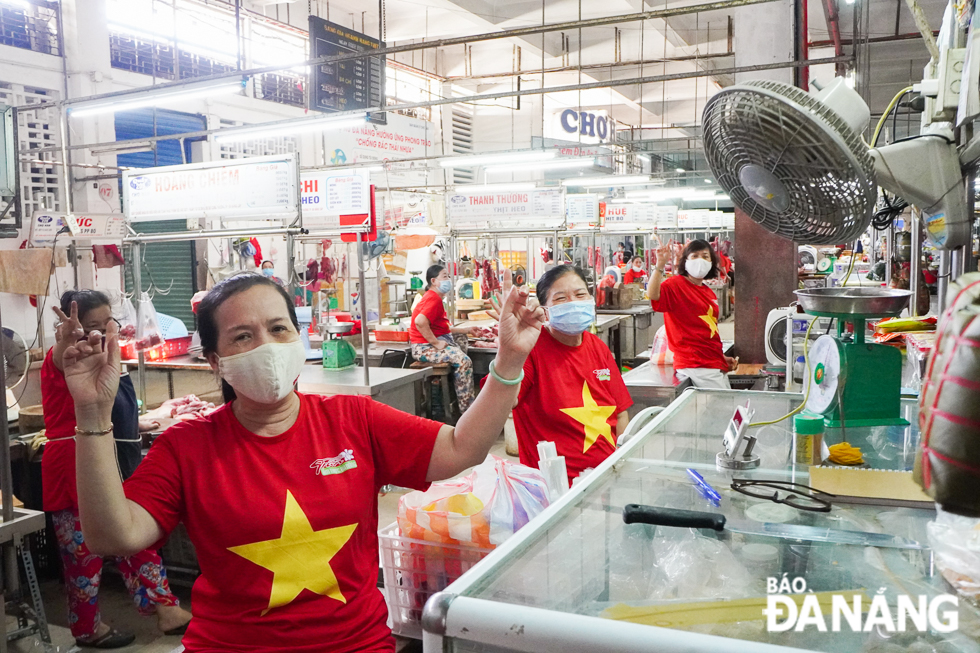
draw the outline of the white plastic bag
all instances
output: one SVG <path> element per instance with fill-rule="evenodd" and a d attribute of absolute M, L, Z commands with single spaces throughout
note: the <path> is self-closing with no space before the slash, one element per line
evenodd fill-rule
<path fill-rule="evenodd" d="M 137 351 L 148 350 L 163 345 L 163 339 L 158 324 L 156 312 L 152 302 L 147 292 L 142 292 L 140 299 L 140 318 L 136 326 L 136 338 L 135 347 Z"/>
<path fill-rule="evenodd" d="M 409 538 L 452 544 L 469 542 L 485 548 L 492 548 L 504 541 L 549 505 L 547 484 L 540 471 L 490 455 L 465 477 L 434 484 L 425 492 L 414 491 L 402 496 L 399 502 L 398 522 L 402 535 Z"/>
<path fill-rule="evenodd" d="M 934 551 L 937 565 L 943 576 L 962 596 L 974 600 L 980 599 L 980 519 L 959 516 L 945 511 L 937 504 L 937 515 L 936 520 L 927 524 L 929 545 Z"/>

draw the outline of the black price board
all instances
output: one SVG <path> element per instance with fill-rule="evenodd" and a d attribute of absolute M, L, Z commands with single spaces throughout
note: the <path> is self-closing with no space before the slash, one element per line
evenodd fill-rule
<path fill-rule="evenodd" d="M 310 109 L 326 112 L 336 112 L 381 107 L 384 102 L 385 76 L 384 55 L 317 65 L 314 69 L 312 89 L 310 96 Z M 384 47 L 384 42 L 312 15 L 308 17 L 312 59 L 375 50 Z M 369 120 L 384 123 L 384 113 L 371 113 Z"/>

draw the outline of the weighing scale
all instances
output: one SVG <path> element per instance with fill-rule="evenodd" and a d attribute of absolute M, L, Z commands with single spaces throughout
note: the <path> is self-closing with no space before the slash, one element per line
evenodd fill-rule
<path fill-rule="evenodd" d="M 805 411 L 824 416 L 827 427 L 856 427 L 886 425 L 909 425 L 900 415 L 901 384 L 903 360 L 899 349 L 891 346 L 865 342 L 866 320 L 897 316 L 908 306 L 911 295 L 910 291 L 881 288 L 859 288 L 846 287 L 802 290 L 795 292 L 804 311 L 814 316 L 837 318 L 837 335 L 823 335 L 808 348 L 809 364 L 804 393 L 808 397 Z M 848 333 L 847 324 L 852 325 L 853 333 Z"/>
<path fill-rule="evenodd" d="M 324 369 L 336 371 L 344 370 L 356 366 L 356 352 L 353 346 L 347 341 L 340 337 L 350 332 L 355 327 L 353 323 L 342 322 L 326 323 L 320 326 L 321 331 L 324 335 L 322 347 L 323 365 Z"/>
<path fill-rule="evenodd" d="M 351 322 L 330 322 L 330 309 L 328 300 L 325 321 L 318 326 L 322 339 L 322 364 L 324 369 L 338 371 L 354 367 L 356 363 L 356 352 L 353 346 L 347 341 L 342 339 L 341 336 L 350 332 L 355 325 Z"/>

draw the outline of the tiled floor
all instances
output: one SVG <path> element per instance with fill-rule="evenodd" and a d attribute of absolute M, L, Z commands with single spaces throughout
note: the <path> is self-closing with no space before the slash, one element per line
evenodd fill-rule
<path fill-rule="evenodd" d="M 138 637 L 132 646 L 117 650 L 121 653 L 170 653 L 180 650 L 180 637 L 166 637 L 156 629 L 155 619 L 141 617 L 133 607 L 120 577 L 116 573 L 106 572 L 100 594 L 100 604 L 105 622 L 122 631 L 134 632 Z M 42 594 L 55 649 L 45 649 L 35 646 L 33 639 L 20 640 L 11 645 L 10 650 L 14 653 L 68 653 L 74 647 L 74 641 L 67 626 L 67 611 L 63 585 L 58 581 L 44 581 L 42 585 Z M 379 497 L 379 526 L 383 527 L 396 521 L 399 497 L 404 493 L 398 490 Z M 420 653 L 422 648 L 419 641 L 398 639 L 398 653 Z M 173 589 L 186 609 L 190 609 L 190 588 L 174 584 Z M 502 437 L 490 451 L 496 456 L 513 459 L 505 453 Z"/>

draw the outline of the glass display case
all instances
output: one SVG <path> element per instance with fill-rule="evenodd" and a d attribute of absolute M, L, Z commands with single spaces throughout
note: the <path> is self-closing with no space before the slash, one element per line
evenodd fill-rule
<path fill-rule="evenodd" d="M 957 630 L 942 633 L 931 620 L 923 631 L 910 620 L 904 632 L 889 632 L 879 616 L 872 620 L 868 613 L 876 595 L 884 596 L 894 624 L 900 596 L 927 602 L 953 592 L 938 571 L 927 538 L 927 525 L 936 515 L 928 504 L 846 503 L 834 498 L 830 512 L 805 511 L 731 490 L 732 478 L 808 483 L 808 467 L 794 463 L 792 419 L 753 429 L 762 465 L 750 471 L 719 471 L 714 458 L 722 448 L 722 435 L 736 407 L 750 399 L 756 421 L 775 420 L 803 401 L 797 394 L 689 389 L 666 409 L 643 426 L 629 442 L 546 511 L 426 605 L 423 617 L 425 651 L 562 651 L 789 651 L 979 651 L 980 617 L 976 606 L 962 600 L 936 608 L 940 618 L 956 611 Z M 786 523 L 840 531 L 890 534 L 920 543 L 923 548 L 889 548 L 627 523 L 621 514 L 628 503 L 712 512 L 749 524 Z M 829 445 L 845 440 L 861 449 L 868 464 L 882 469 L 911 470 L 918 441 L 917 405 L 906 399 L 901 409 L 910 426 L 826 429 L 824 437 Z M 771 628 L 765 613 L 774 578 L 778 586 L 783 578 L 797 590 L 817 596 L 827 632 L 814 625 L 777 632 L 787 613 Z M 833 595 L 862 600 L 857 633 L 851 622 L 832 620 Z M 722 497 L 718 508 L 702 496 L 686 472 L 693 467 Z M 802 616 L 805 596 L 793 598 Z"/>

